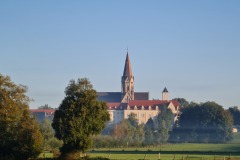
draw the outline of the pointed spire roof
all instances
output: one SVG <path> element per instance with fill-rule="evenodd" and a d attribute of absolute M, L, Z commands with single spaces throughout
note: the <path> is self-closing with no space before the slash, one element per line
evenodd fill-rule
<path fill-rule="evenodd" d="M 163 91 L 164 92 L 168 92 L 167 88 L 165 87 Z"/>
<path fill-rule="evenodd" d="M 128 52 L 127 52 L 125 64 L 123 75 L 123 77 L 132 77 L 132 68 L 131 67 L 130 60 Z"/>

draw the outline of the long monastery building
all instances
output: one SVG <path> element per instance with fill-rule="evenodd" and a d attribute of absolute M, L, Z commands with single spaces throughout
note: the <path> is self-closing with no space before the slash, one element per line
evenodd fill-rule
<path fill-rule="evenodd" d="M 145 124 L 148 120 L 150 118 L 154 118 L 160 111 L 161 113 L 161 108 L 162 106 L 166 106 L 171 109 L 172 113 L 175 115 L 174 119 L 176 120 L 178 112 L 179 112 L 180 105 L 178 101 L 176 100 L 169 100 L 169 93 L 167 89 L 165 87 L 162 93 L 162 100 L 149 100 L 149 92 L 134 92 L 134 77 L 133 75 L 128 52 L 127 52 L 124 69 L 122 78 L 121 79 L 121 92 L 98 92 L 98 100 L 107 102 L 108 110 L 110 114 L 110 120 L 111 118 L 110 124 L 116 124 L 120 122 L 124 119 L 128 118 L 129 114 L 132 113 L 136 114 L 139 124 L 143 123 Z"/>

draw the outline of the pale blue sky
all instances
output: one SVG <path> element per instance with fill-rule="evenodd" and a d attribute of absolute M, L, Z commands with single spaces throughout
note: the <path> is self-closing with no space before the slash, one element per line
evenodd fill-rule
<path fill-rule="evenodd" d="M 46 104 L 57 108 L 64 97 L 64 91 L 70 79 L 76 79 L 80 77 L 88 77 L 97 91 L 120 91 L 126 51 L 128 46 L 135 82 L 135 91 L 150 91 L 150 98 L 160 98 L 162 90 L 166 86 L 170 93 L 170 98 L 181 97 L 197 102 L 214 101 L 225 107 L 240 105 L 240 0 L 225 1 L 227 0 L 191 0 L 173 1 L 167 0 L 163 1 L 157 0 L 146 1 L 138 0 L 121 0 L 117 1 L 109 0 L 88 0 L 84 1 L 42 0 L 37 1 L 25 0 L 1 1 L 0 3 L 0 74 L 9 75 L 15 83 L 27 85 L 29 89 L 28 96 L 36 101 L 30 104 L 31 109 Z"/>

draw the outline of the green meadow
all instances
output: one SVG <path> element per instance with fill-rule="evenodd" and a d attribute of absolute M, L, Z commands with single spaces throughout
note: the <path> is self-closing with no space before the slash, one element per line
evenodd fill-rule
<path fill-rule="evenodd" d="M 102 148 L 89 150 L 87 153 L 90 158 L 94 158 L 99 157 L 112 159 L 125 160 L 123 159 L 129 160 L 150 159 L 148 160 L 154 159 L 159 160 L 157 159 L 166 160 L 189 160 L 193 159 L 198 160 L 227 160 L 231 159 L 232 160 L 237 159 L 235 160 L 240 160 L 240 144 L 195 144 L 185 143 L 183 144 L 168 144 L 155 147 L 128 148 Z M 52 153 L 46 152 L 40 155 L 39 158 L 51 158 L 53 157 Z"/>
<path fill-rule="evenodd" d="M 90 151 L 89 152 L 89 156 L 92 157 L 101 157 L 113 159 L 130 159 L 134 160 L 143 159 L 157 159 L 176 160 L 197 159 L 206 160 L 210 159 L 215 160 L 226 160 L 230 158 L 231 159 L 238 159 L 240 160 L 240 144 L 195 144 L 186 143 L 182 144 L 168 144 L 155 147 L 135 148 L 106 148 L 94 149 Z"/>
<path fill-rule="evenodd" d="M 234 139 L 231 143 L 223 144 L 205 144 L 193 143 L 171 144 L 160 145 L 158 146 L 145 147 L 123 148 L 125 147 L 117 148 L 95 148 L 88 151 L 87 153 L 90 158 L 95 158 L 99 157 L 119 160 L 138 160 L 142 159 L 149 160 L 159 160 L 157 159 L 166 160 L 240 160 L 240 133 L 234 135 Z M 52 158 L 53 154 L 49 152 L 45 152 L 40 154 L 39 158 Z"/>

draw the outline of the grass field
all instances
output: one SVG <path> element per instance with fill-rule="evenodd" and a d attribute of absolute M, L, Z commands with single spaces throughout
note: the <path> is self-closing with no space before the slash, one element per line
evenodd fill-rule
<path fill-rule="evenodd" d="M 185 143 L 183 144 L 172 144 L 162 145 L 157 147 L 141 148 L 110 148 L 112 149 L 106 148 L 94 149 L 89 152 L 91 158 L 92 157 L 104 157 L 112 159 L 127 159 L 131 160 L 146 159 L 159 159 L 159 152 L 160 154 L 160 159 L 165 160 L 188 160 L 192 159 L 207 160 L 222 160 L 226 160 L 229 158 L 234 159 L 238 159 L 240 160 L 240 144 L 193 144 Z"/>
<path fill-rule="evenodd" d="M 138 160 L 142 159 L 149 160 L 158 160 L 159 158 L 162 160 L 240 160 L 240 133 L 234 135 L 234 139 L 231 143 L 225 144 L 192 144 L 188 143 L 176 144 L 170 144 L 162 145 L 155 147 L 128 148 L 104 148 L 92 149 L 88 151 L 90 158 L 99 157 L 114 159 L 119 160 Z M 52 158 L 54 154 L 47 152 L 43 152 L 38 158 Z M 160 152 L 160 157 L 158 156 Z"/>

